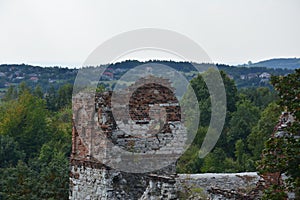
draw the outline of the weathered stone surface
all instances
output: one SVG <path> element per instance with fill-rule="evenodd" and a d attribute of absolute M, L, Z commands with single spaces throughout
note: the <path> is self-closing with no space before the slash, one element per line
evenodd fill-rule
<path fill-rule="evenodd" d="M 161 176 L 153 174 L 151 174 L 149 175 L 150 179 L 148 186 L 145 191 L 141 198 L 138 199 L 140 200 L 173 200 L 178 199 L 177 193 L 177 189 L 175 187 L 175 176 Z"/>
<path fill-rule="evenodd" d="M 131 174 L 119 172 L 115 170 L 108 168 L 104 166 L 100 167 L 99 165 L 91 165 L 87 166 L 74 164 L 71 167 L 70 185 L 72 186 L 70 193 L 70 199 L 97 199 L 101 200 L 114 199 L 135 199 L 143 194 L 147 184 L 147 177 L 143 175 L 139 174 Z M 96 166 L 98 168 L 92 168 Z"/>
<path fill-rule="evenodd" d="M 187 174 L 169 175 L 145 174 L 133 174 L 121 172 L 101 166 L 88 164 L 88 166 L 84 166 L 79 163 L 78 166 L 76 164 L 72 166 L 70 179 L 72 188 L 70 195 L 70 199 L 113 199 L 126 199 L 155 200 L 159 199 L 164 200 L 174 200 L 180 198 L 180 192 L 186 194 L 185 199 L 250 199 L 259 199 L 261 195 L 260 190 L 256 191 L 261 178 L 255 172 L 251 173 L 219 174 Z"/>
<path fill-rule="evenodd" d="M 182 193 L 189 194 L 187 198 L 194 197 L 192 196 L 198 195 L 198 198 L 219 199 L 259 199 L 261 195 L 261 192 L 256 190 L 262 178 L 255 172 L 247 172 L 245 173 L 216 173 L 194 174 L 179 174 L 176 180 L 176 189 Z"/>
<path fill-rule="evenodd" d="M 114 99 L 114 106 L 112 102 L 113 96 L 112 92 L 106 92 L 94 95 L 88 93 L 78 94 L 73 99 L 74 122 L 72 136 L 72 153 L 70 161 L 70 199 L 127 200 L 151 200 L 164 199 L 168 200 L 183 199 L 248 199 L 259 198 L 259 188 L 261 181 L 257 173 L 221 174 L 193 174 L 189 175 L 183 174 L 175 175 L 175 162 L 183 150 L 183 145 L 187 139 L 184 133 L 186 129 L 182 123 L 181 109 L 167 80 L 151 80 L 141 79 L 136 84 L 129 87 L 129 92 L 120 91 L 121 98 Z M 164 168 L 147 173 L 126 173 L 111 168 L 108 163 L 118 159 L 125 163 L 128 169 L 138 165 L 132 161 L 132 156 L 128 155 L 115 155 L 108 151 L 112 149 L 113 144 L 131 153 L 138 153 L 142 155 L 143 161 L 159 159 Z M 156 168 L 151 161 L 138 163 L 141 167 Z M 161 85 L 155 84 L 158 81 Z"/>

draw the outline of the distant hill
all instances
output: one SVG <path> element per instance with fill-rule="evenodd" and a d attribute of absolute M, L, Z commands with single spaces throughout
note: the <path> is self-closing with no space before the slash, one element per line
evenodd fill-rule
<path fill-rule="evenodd" d="M 288 69 L 295 69 L 300 68 L 300 58 L 277 58 L 273 59 L 262 61 L 255 63 L 248 64 L 247 67 L 261 67 L 272 68 L 279 69 L 277 68 Z"/>
<path fill-rule="evenodd" d="M 43 92 L 47 93 L 50 88 L 57 89 L 63 85 L 68 83 L 72 85 L 77 75 L 78 69 L 73 69 L 57 67 L 46 67 L 34 66 L 23 64 L 4 64 L 0 66 L 0 99 L 10 86 L 16 86 L 25 81 L 32 89 L 38 85 L 42 87 Z M 217 67 L 227 73 L 228 77 L 234 80 L 238 88 L 249 87 L 259 87 L 263 86 L 267 87 L 271 87 L 269 80 L 271 75 L 285 75 L 293 72 L 293 69 L 300 67 L 300 59 L 274 59 L 239 67 L 220 64 L 216 64 Z M 129 70 L 143 64 L 151 68 L 152 63 L 156 63 L 168 66 L 183 74 L 187 80 L 191 80 L 193 77 L 197 76 L 198 72 L 194 66 L 197 65 L 202 69 L 206 69 L 213 64 L 201 64 L 185 62 L 165 61 L 153 60 L 142 62 L 135 60 L 130 60 L 99 67 L 107 67 L 106 71 L 100 79 L 104 85 L 106 87 L 111 89 L 118 80 Z"/>

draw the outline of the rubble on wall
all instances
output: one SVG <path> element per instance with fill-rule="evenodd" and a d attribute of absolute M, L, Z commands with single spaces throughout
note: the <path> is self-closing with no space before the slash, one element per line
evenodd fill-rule
<path fill-rule="evenodd" d="M 251 200 L 255 200 L 260 198 L 262 194 L 262 189 L 264 182 L 262 178 L 255 172 L 246 172 L 244 173 L 216 173 L 194 174 L 178 174 L 178 177 L 176 179 L 176 187 L 178 191 L 182 193 L 187 194 L 186 199 L 195 199 L 196 191 L 204 199 L 216 199 L 225 200 L 230 199 Z"/>
<path fill-rule="evenodd" d="M 176 170 L 170 166 L 159 171 L 148 173 L 127 173 L 118 171 L 102 164 L 91 161 L 84 161 L 72 160 L 71 164 L 70 181 L 70 194 L 69 199 L 81 199 L 118 200 L 154 199 L 157 199 L 159 193 L 163 198 L 161 199 L 176 199 L 176 190 L 174 185 L 175 181 L 175 175 L 161 175 L 168 171 Z"/>
<path fill-rule="evenodd" d="M 151 199 L 160 200 L 166 200 L 164 199 L 170 200 L 174 200 L 178 199 L 177 190 L 175 186 L 175 181 L 176 183 L 175 177 L 174 175 L 169 176 L 165 176 L 153 174 L 150 174 L 149 177 L 151 177 L 151 178 L 147 187 L 143 194 L 139 199 L 140 200 L 147 200 Z"/>

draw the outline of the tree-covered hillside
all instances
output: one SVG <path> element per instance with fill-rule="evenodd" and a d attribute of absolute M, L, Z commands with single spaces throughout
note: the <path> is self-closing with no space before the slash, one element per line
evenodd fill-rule
<path fill-rule="evenodd" d="M 255 63 L 251 63 L 253 62 L 249 61 L 247 67 L 259 67 L 272 68 L 279 69 L 277 68 L 288 69 L 295 69 L 300 68 L 300 58 L 278 58 L 274 59 L 271 59 L 262 61 Z"/>
<path fill-rule="evenodd" d="M 10 86 L 18 86 L 21 82 L 25 82 L 29 87 L 34 88 L 38 85 L 41 87 L 43 93 L 48 93 L 52 88 L 57 89 L 61 86 L 67 83 L 73 84 L 79 69 L 73 69 L 57 67 L 44 67 L 21 64 L 22 65 L 14 64 L 5 64 L 0 66 L 0 99 Z M 129 70 L 134 68 L 139 65 L 143 65 L 151 67 L 154 63 L 165 65 L 174 69 L 180 72 L 189 80 L 197 76 L 198 72 L 194 66 L 197 66 L 204 69 L 209 67 L 212 64 L 201 64 L 185 62 L 151 60 L 146 62 L 142 62 L 134 60 L 130 60 L 113 64 L 100 66 L 103 67 L 107 67 L 106 71 L 101 78 L 101 81 L 108 87 L 113 87 L 113 84 L 124 74 Z M 263 86 L 270 87 L 269 80 L 271 75 L 285 75 L 293 72 L 293 70 L 284 69 L 278 68 L 278 65 L 274 65 L 277 69 L 261 67 L 237 67 L 221 64 L 215 64 L 219 69 L 225 71 L 228 75 L 228 77 L 234 80 L 238 88 L 249 87 L 256 87 Z M 286 67 L 282 63 L 282 68 Z"/>

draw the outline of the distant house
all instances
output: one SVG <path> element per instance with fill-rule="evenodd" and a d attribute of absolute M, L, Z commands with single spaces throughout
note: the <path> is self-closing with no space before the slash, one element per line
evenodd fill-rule
<path fill-rule="evenodd" d="M 5 73 L 1 72 L 0 73 L 0 77 L 5 77 L 6 76 Z"/>
<path fill-rule="evenodd" d="M 19 76 L 14 79 L 21 80 L 22 80 L 26 77 L 20 76 Z"/>
<path fill-rule="evenodd" d="M 246 80 L 246 75 L 240 75 L 240 79 L 244 80 L 245 78 Z"/>
<path fill-rule="evenodd" d="M 55 83 L 57 81 L 50 78 L 48 80 L 49 83 Z"/>
<path fill-rule="evenodd" d="M 37 77 L 31 77 L 30 80 L 34 82 L 36 82 L 40 79 Z"/>
<path fill-rule="evenodd" d="M 258 77 L 257 74 L 253 73 L 249 73 L 247 76 L 248 80 L 249 79 L 257 78 Z"/>
<path fill-rule="evenodd" d="M 272 75 L 266 72 L 264 72 L 258 76 L 261 78 L 268 79 L 271 77 L 271 76 Z"/>
<path fill-rule="evenodd" d="M 104 72 L 102 76 L 105 78 L 103 79 L 113 80 L 114 74 L 110 72 L 106 72 L 108 71 Z"/>

